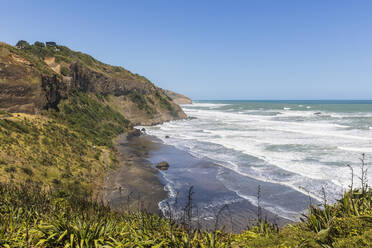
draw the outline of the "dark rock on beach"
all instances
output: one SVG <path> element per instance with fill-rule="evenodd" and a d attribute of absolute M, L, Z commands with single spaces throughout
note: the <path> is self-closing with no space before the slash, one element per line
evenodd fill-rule
<path fill-rule="evenodd" d="M 165 161 L 161 161 L 163 162 L 158 163 L 156 166 L 157 169 L 162 170 L 167 170 L 169 168 L 169 164 Z"/>
<path fill-rule="evenodd" d="M 133 129 L 132 131 L 128 132 L 127 137 L 128 140 L 132 139 L 134 137 L 138 137 L 142 134 L 141 130 L 137 129 Z"/>

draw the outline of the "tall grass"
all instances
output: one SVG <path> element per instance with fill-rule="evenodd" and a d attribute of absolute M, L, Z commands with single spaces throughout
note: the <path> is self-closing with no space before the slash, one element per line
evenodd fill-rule
<path fill-rule="evenodd" d="M 173 227 L 174 231 L 170 233 L 170 228 L 166 219 L 156 215 L 149 214 L 145 212 L 133 212 L 125 214 L 120 214 L 112 211 L 103 205 L 95 202 L 88 198 L 79 198 L 73 195 L 66 196 L 62 191 L 45 191 L 34 185 L 16 187 L 9 185 L 0 184 L 0 238 L 0 246 L 5 247 L 210 247 L 211 238 L 209 233 L 196 230 L 189 234 L 180 226 Z M 218 234 L 218 247 L 229 247 L 229 234 Z"/>
<path fill-rule="evenodd" d="M 240 234 L 228 233 L 218 229 L 207 231 L 203 231 L 198 228 L 190 229 L 186 225 L 177 224 L 157 215 L 149 214 L 144 211 L 137 211 L 121 214 L 113 211 L 108 207 L 86 196 L 82 197 L 58 190 L 45 190 L 34 184 L 17 186 L 6 184 L 0 184 L 0 247 L 7 247 L 152 247 L 324 247 L 372 247 L 372 213 L 371 202 L 372 190 L 347 192 L 335 205 L 327 205 L 327 208 L 314 207 L 310 209 L 309 215 L 300 223 L 282 228 L 278 230 L 263 220 Z"/>

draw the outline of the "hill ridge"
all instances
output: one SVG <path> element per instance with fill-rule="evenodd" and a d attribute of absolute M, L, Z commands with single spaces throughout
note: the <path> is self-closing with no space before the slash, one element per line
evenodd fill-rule
<path fill-rule="evenodd" d="M 186 118 L 185 114 L 180 107 L 159 88 L 146 78 L 140 75 L 131 72 L 121 67 L 106 64 L 95 59 L 90 55 L 74 51 L 65 46 L 58 45 L 48 46 L 40 42 L 31 45 L 24 41 L 19 41 L 16 47 L 0 42 L 0 109 L 7 111 L 34 114 L 50 108 L 57 110 L 61 102 L 68 99 L 75 92 L 80 92 L 92 95 L 98 95 L 101 103 L 110 106 L 115 109 L 134 124 L 150 125 L 172 120 Z"/>

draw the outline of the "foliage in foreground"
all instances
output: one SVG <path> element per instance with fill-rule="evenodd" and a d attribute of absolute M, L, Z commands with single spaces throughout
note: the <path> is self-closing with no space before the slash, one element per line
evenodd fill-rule
<path fill-rule="evenodd" d="M 172 224 L 163 217 L 142 212 L 134 212 L 123 214 L 117 213 L 102 205 L 86 198 L 79 198 L 73 195 L 68 195 L 61 191 L 45 192 L 38 187 L 30 185 L 18 187 L 0 184 L 0 246 L 5 247 L 323 247 L 372 247 L 372 210 L 371 205 L 372 189 L 364 191 L 358 190 L 350 191 L 335 205 L 328 205 L 322 208 L 313 207 L 305 220 L 301 223 L 285 227 L 279 231 L 262 221 L 254 226 L 239 234 L 226 233 L 222 230 L 212 231 L 190 230 L 180 225 Z"/>
<path fill-rule="evenodd" d="M 186 232 L 181 228 L 175 228 L 172 232 L 169 224 L 164 218 L 142 212 L 136 212 L 122 215 L 114 212 L 100 204 L 94 203 L 88 200 L 65 195 L 61 192 L 43 192 L 39 188 L 27 186 L 17 188 L 7 185 L 0 185 L 0 237 L 0 246 L 9 247 L 114 247 L 185 247 L 189 241 L 193 248 L 205 243 L 204 247 L 210 247 L 211 237 L 208 233 L 197 231 L 193 232 L 193 240 L 189 240 Z M 229 235 L 218 233 L 219 247 L 227 247 Z"/>

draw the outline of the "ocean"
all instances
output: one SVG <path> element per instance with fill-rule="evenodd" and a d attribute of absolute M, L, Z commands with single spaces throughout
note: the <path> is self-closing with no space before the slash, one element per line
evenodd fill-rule
<path fill-rule="evenodd" d="M 202 193 L 195 201 L 207 214 L 210 207 L 241 201 L 247 201 L 257 206 L 257 186 L 261 186 L 261 207 L 287 219 L 296 220 L 307 209 L 310 199 L 315 203 L 321 202 L 325 194 L 328 202 L 335 202 L 351 183 L 351 171 L 347 164 L 354 168 L 354 186 L 359 186 L 360 182 L 357 177 L 360 173 L 360 159 L 364 153 L 368 169 L 367 178 L 372 185 L 372 101 L 196 101 L 189 105 L 182 105 L 183 111 L 192 119 L 173 121 L 146 128 L 148 134 L 157 137 L 164 144 L 185 152 L 197 160 L 211 161 L 208 167 L 199 168 L 197 162 L 177 163 L 176 155 L 172 162 L 177 164 L 161 174 L 170 198 L 174 200 L 176 192 L 184 192 L 192 184 L 197 193 L 199 185 Z M 205 181 L 225 188 L 221 194 L 213 194 L 213 187 L 205 186 Z M 155 163 L 165 158 L 154 155 L 152 159 Z M 164 201 L 159 205 L 164 208 Z"/>

